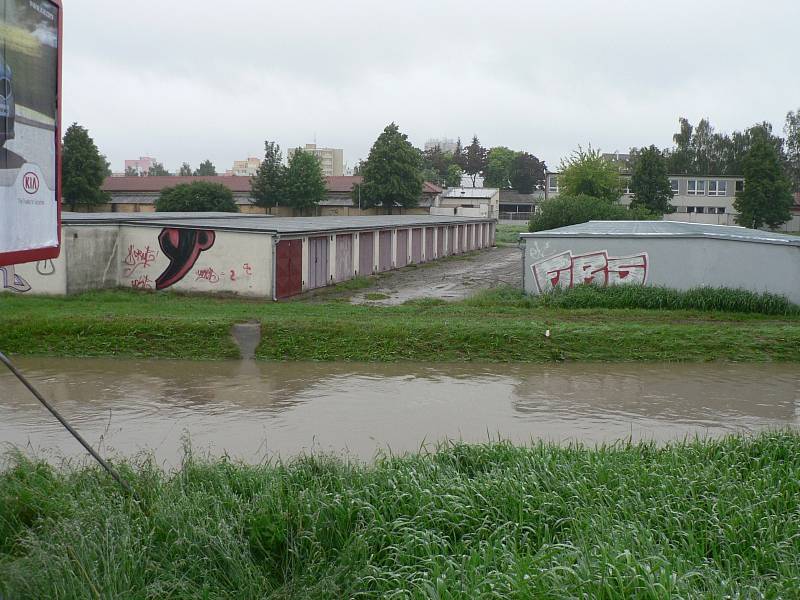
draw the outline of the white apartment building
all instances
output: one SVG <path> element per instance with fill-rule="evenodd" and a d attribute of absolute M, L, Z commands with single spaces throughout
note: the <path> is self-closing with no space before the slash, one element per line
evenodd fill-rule
<path fill-rule="evenodd" d="M 231 169 L 226 171 L 225 175 L 236 176 L 244 176 L 251 177 L 255 175 L 261 163 L 261 159 L 257 157 L 248 157 L 247 159 L 241 160 L 235 160 Z"/>
<path fill-rule="evenodd" d="M 288 150 L 287 154 L 287 158 L 291 158 L 298 149 L 313 154 L 319 159 L 324 176 L 344 176 L 343 149 L 325 148 L 317 147 L 316 144 L 306 144 L 304 148 L 293 148 Z"/>

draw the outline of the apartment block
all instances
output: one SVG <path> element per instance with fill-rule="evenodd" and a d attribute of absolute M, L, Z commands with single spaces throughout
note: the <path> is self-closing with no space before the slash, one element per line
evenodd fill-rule
<path fill-rule="evenodd" d="M 343 149 L 325 148 L 317 147 L 317 144 L 307 144 L 302 148 L 297 148 L 289 149 L 286 157 L 291 158 L 296 151 L 299 150 L 314 154 L 319 160 L 323 171 L 323 175 L 330 177 L 344 175 Z"/>

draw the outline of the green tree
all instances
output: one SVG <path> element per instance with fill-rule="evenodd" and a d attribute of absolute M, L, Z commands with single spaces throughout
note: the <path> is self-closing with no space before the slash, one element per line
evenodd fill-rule
<path fill-rule="evenodd" d="M 693 131 L 693 127 L 686 118 L 682 117 L 679 120 L 680 131 L 672 136 L 676 147 L 668 152 L 667 159 L 667 168 L 669 173 L 676 174 L 690 174 L 693 168 L 692 152 L 690 148 L 691 140 Z"/>
<path fill-rule="evenodd" d="M 148 176 L 167 176 L 172 175 L 165 168 L 162 163 L 154 162 L 148 170 Z"/>
<path fill-rule="evenodd" d="M 462 175 L 462 170 L 457 164 L 453 163 L 448 166 L 445 177 L 444 185 L 447 187 L 456 187 L 460 186 Z"/>
<path fill-rule="evenodd" d="M 266 140 L 265 145 L 265 155 L 254 177 L 251 178 L 251 187 L 254 204 L 260 207 L 270 209 L 284 200 L 284 181 L 286 172 L 280 147 L 277 143 Z"/>
<path fill-rule="evenodd" d="M 441 186 L 450 187 L 460 185 L 461 169 L 454 163 L 454 158 L 452 153 L 442 151 L 439 145 L 435 146 L 422 152 L 421 155 L 423 176 L 424 180 L 429 181 Z M 457 177 L 455 174 L 457 169 Z"/>
<path fill-rule="evenodd" d="M 745 180 L 744 191 L 734 199 L 734 207 L 739 214 L 736 218 L 738 224 L 748 227 L 760 228 L 766 225 L 773 230 L 790 219 L 793 200 L 790 181 L 783 170 L 780 155 L 772 142 L 765 135 L 757 135 L 743 162 L 743 173 Z"/>
<path fill-rule="evenodd" d="M 63 139 L 62 154 L 62 197 L 73 212 L 79 204 L 90 207 L 108 202 L 110 196 L 105 192 L 101 188 L 109 170 L 109 164 L 101 154 L 87 130 L 83 127 L 74 122 L 66 131 Z"/>
<path fill-rule="evenodd" d="M 511 187 L 521 194 L 532 194 L 538 185 L 544 182 L 546 167 L 545 163 L 532 154 L 525 152 L 517 152 L 511 167 L 510 178 Z"/>
<path fill-rule="evenodd" d="M 652 220 L 661 219 L 660 215 L 655 214 L 642 207 L 629 209 L 623 205 L 609 203 L 608 201 L 595 197 L 583 195 L 574 196 L 561 194 L 557 197 L 543 202 L 529 222 L 529 231 L 542 231 L 587 222 L 593 220 Z"/>
<path fill-rule="evenodd" d="M 222 184 L 203 181 L 196 181 L 186 184 L 181 184 L 163 189 L 155 204 L 156 211 L 161 212 L 238 212 L 238 208 L 234 200 L 231 190 Z"/>
<path fill-rule="evenodd" d="M 192 176 L 193 173 L 190 164 L 186 162 L 184 162 L 181 166 L 179 172 L 179 176 Z"/>
<path fill-rule="evenodd" d="M 125 176 L 139 176 L 140 174 L 138 170 L 134 167 L 128 165 L 125 169 Z"/>
<path fill-rule="evenodd" d="M 800 192 L 800 107 L 795 111 L 789 111 L 786 116 L 786 121 L 784 127 L 787 161 L 787 170 L 795 192 Z"/>
<path fill-rule="evenodd" d="M 518 153 L 506 147 L 501 146 L 491 148 L 488 152 L 485 168 L 482 173 L 484 180 L 484 186 L 506 189 L 511 187 L 511 175 L 513 166 Z"/>
<path fill-rule="evenodd" d="M 661 151 L 656 146 L 652 145 L 650 147 L 639 150 L 633 166 L 633 171 L 630 184 L 630 188 L 633 193 L 633 198 L 631 202 L 632 207 L 642 206 L 657 214 L 665 214 L 675 211 L 670 202 L 673 197 L 673 193 L 667 171 L 667 163 Z"/>
<path fill-rule="evenodd" d="M 383 131 L 372 146 L 369 156 L 362 171 L 361 200 L 364 207 L 382 206 L 391 215 L 394 205 L 406 208 L 417 206 L 423 187 L 422 169 L 419 152 L 409 142 L 406 134 L 400 132 L 398 126 L 392 122 Z"/>
<path fill-rule="evenodd" d="M 488 153 L 486 149 L 481 146 L 477 136 L 473 136 L 471 144 L 463 151 L 463 171 L 471 177 L 473 187 L 475 187 L 477 176 L 486 170 Z"/>
<path fill-rule="evenodd" d="M 603 158 L 599 150 L 595 150 L 590 147 L 586 150 L 580 147 L 567 159 L 562 160 L 559 177 L 559 186 L 561 193 L 571 196 L 577 196 L 584 195 L 599 198 L 610 203 L 617 202 L 622 194 L 622 190 L 618 168 L 615 164 Z"/>
<path fill-rule="evenodd" d="M 287 203 L 296 210 L 304 211 L 315 208 L 326 196 L 327 187 L 319 159 L 309 152 L 305 152 L 302 148 L 298 148 L 290 157 L 283 182 L 283 187 Z"/>
<path fill-rule="evenodd" d="M 194 172 L 194 176 L 216 176 L 217 174 L 215 167 L 210 160 L 206 159 L 205 161 L 201 162 L 198 168 Z"/>

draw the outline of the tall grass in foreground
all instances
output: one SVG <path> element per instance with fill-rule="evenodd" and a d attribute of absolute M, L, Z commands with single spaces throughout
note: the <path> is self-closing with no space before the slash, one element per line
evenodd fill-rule
<path fill-rule="evenodd" d="M 59 470 L 18 457 L 0 475 L 0 592 L 6 598 L 593 598 L 790 598 L 800 589 L 800 434 L 774 431 L 753 438 L 739 437 L 656 446 L 623 444 L 595 449 L 538 445 L 524 449 L 504 443 L 474 446 L 453 444 L 432 453 L 399 458 L 383 457 L 370 467 L 330 458 L 307 458 L 283 465 L 246 466 L 223 460 L 208 463 L 188 456 L 180 471 L 166 475 L 146 460 L 123 468 L 142 498 L 140 506 L 121 496 L 118 488 L 97 469 Z"/>
<path fill-rule="evenodd" d="M 557 288 L 550 292 L 536 296 L 525 294 L 517 288 L 511 287 L 487 290 L 465 301 L 469 305 L 486 306 L 507 305 L 519 307 L 531 307 L 573 309 L 592 309 L 599 308 L 622 309 L 690 310 L 748 313 L 756 313 L 768 315 L 800 315 L 800 306 L 791 302 L 784 296 L 765 292 L 759 293 L 739 289 L 700 287 L 683 291 L 656 286 L 622 285 L 602 287 L 591 285 L 580 285 L 570 289 Z"/>

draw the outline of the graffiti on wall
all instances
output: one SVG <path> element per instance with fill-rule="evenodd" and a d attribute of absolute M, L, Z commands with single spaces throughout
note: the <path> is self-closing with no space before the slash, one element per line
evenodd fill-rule
<path fill-rule="evenodd" d="M 581 284 L 592 284 L 602 286 L 623 284 L 630 285 L 642 285 L 646 283 L 649 265 L 647 252 L 630 256 L 620 257 L 610 257 L 606 250 L 574 255 L 570 250 L 547 257 L 532 264 L 531 268 L 536 285 L 540 293 L 549 291 L 555 288 L 569 288 Z"/>
<path fill-rule="evenodd" d="M 215 232 L 206 230 L 167 228 L 164 228 L 159 235 L 158 239 L 161 250 L 170 261 L 166 269 L 156 278 L 156 289 L 164 289 L 178 282 L 191 270 L 201 253 L 213 246 L 215 239 Z"/>
<path fill-rule="evenodd" d="M 20 275 L 16 273 L 14 265 L 0 267 L 0 276 L 2 279 L 2 289 L 8 290 L 21 293 L 27 292 L 31 290 L 30 284 Z"/>
<path fill-rule="evenodd" d="M 143 248 L 137 247 L 131 243 L 128 248 L 127 254 L 123 262 L 123 275 L 126 277 L 132 277 L 140 267 L 145 269 L 154 263 L 158 255 L 158 251 L 153 249 L 148 245 Z"/>

